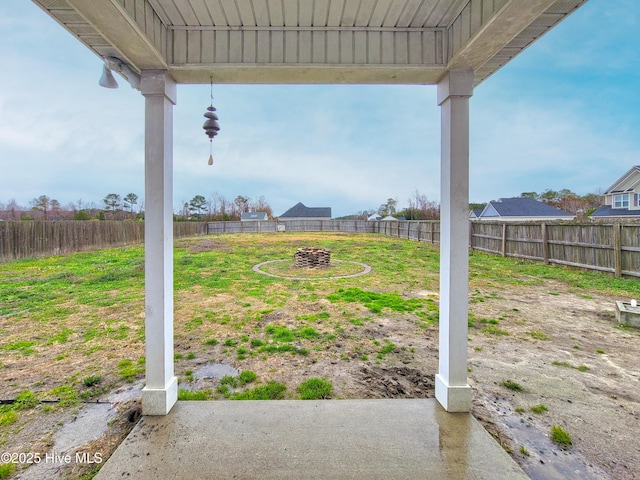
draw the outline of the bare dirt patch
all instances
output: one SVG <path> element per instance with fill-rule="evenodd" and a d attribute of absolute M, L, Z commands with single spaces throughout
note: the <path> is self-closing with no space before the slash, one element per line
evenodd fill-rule
<path fill-rule="evenodd" d="M 533 478 L 590 478 L 635 479 L 640 471 L 640 442 L 635 434 L 640 427 L 640 372 L 637 361 L 640 350 L 640 332 L 619 327 L 615 319 L 614 303 L 617 298 L 605 295 L 584 295 L 569 291 L 562 283 L 548 281 L 539 286 L 508 288 L 497 292 L 497 297 L 470 306 L 476 317 L 501 318 L 498 326 L 509 334 L 500 336 L 482 333 L 483 324 L 476 320 L 472 329 L 469 353 L 470 382 L 475 391 L 474 414 L 489 427 Z M 572 435 L 573 446 L 565 451 L 548 441 L 551 425 L 560 425 Z M 509 379 L 523 386 L 524 391 L 519 393 L 508 390 L 501 383 Z M 541 414 L 533 413 L 530 407 L 544 404 L 549 410 Z"/>

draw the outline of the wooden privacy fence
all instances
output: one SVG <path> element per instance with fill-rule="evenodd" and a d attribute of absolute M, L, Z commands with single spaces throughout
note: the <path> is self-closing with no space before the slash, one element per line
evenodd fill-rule
<path fill-rule="evenodd" d="M 618 277 L 623 275 L 640 277 L 640 223 L 628 223 L 505 222 L 471 221 L 469 234 L 470 248 L 477 250 L 512 257 L 566 265 L 612 273 Z M 0 261 L 22 258 L 75 252 L 144 242 L 144 223 L 128 221 L 82 221 L 44 222 L 0 222 Z M 351 220 L 297 220 L 293 221 L 210 222 L 174 222 L 174 234 L 175 238 L 208 234 L 263 232 L 325 232 L 374 233 L 436 244 L 440 243 L 440 221 L 377 221 Z"/>
<path fill-rule="evenodd" d="M 582 223 L 508 222 L 471 221 L 470 226 L 470 244 L 473 249 L 513 257 L 559 264 L 613 273 L 617 277 L 624 275 L 640 277 L 640 224 L 628 223 Z"/>
<path fill-rule="evenodd" d="M 144 223 L 129 221 L 66 221 L 58 222 L 28 221 L 26 222 L 0 222 L 0 261 L 15 259 L 67 253 L 140 243 L 144 242 Z M 206 224 L 195 222 L 175 222 L 174 227 L 174 237 L 192 236 L 206 234 Z"/>
<path fill-rule="evenodd" d="M 249 233 L 286 231 L 291 232 L 338 232 L 363 233 L 373 233 L 371 222 L 363 221 L 321 220 L 293 220 L 289 221 L 240 221 L 212 222 L 208 224 L 208 233 L 212 234 L 229 233 Z"/>
<path fill-rule="evenodd" d="M 280 232 L 336 232 L 359 233 L 377 233 L 431 243 L 439 243 L 440 232 L 439 221 L 376 221 L 354 220 L 290 220 L 286 221 L 256 221 L 212 222 L 208 224 L 208 234 L 235 233 Z"/>
<path fill-rule="evenodd" d="M 613 273 L 617 276 L 626 275 L 640 277 L 640 224 L 626 223 L 618 224 L 552 222 L 501 222 L 471 221 L 470 226 L 470 248 L 500 255 L 571 266 Z M 354 221 L 332 220 L 294 220 L 296 221 L 213 222 L 208 224 L 208 234 L 225 233 L 266 232 L 286 231 L 293 232 L 328 232 L 377 233 L 402 238 L 440 244 L 440 221 Z"/>

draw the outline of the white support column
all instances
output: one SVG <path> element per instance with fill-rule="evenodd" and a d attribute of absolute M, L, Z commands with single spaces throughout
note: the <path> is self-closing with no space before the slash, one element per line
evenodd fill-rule
<path fill-rule="evenodd" d="M 145 313 L 146 361 L 146 385 L 142 393 L 142 409 L 144 415 L 167 415 L 177 400 L 177 379 L 174 375 L 173 340 L 173 110 L 176 100 L 176 83 L 162 70 L 142 71 L 141 91 L 145 98 Z"/>
<path fill-rule="evenodd" d="M 473 90 L 473 71 L 450 71 L 438 85 L 438 103 L 441 108 L 441 225 L 440 248 L 440 303 L 439 326 L 439 372 L 436 376 L 436 398 L 448 412 L 469 412 L 471 408 L 471 389 L 467 382 L 468 279 L 468 235 L 469 161 L 469 99 Z"/>

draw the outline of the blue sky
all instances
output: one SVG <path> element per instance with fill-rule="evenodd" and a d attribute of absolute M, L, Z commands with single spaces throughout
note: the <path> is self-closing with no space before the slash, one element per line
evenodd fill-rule
<path fill-rule="evenodd" d="M 416 190 L 439 202 L 439 114 L 434 86 L 214 86 L 214 102 L 220 118 L 221 132 L 213 141 L 215 165 L 208 167 L 209 143 L 201 127 L 209 100 L 209 86 L 179 85 L 174 120 L 174 196 L 176 208 L 198 194 L 208 198 L 217 192 L 232 201 L 238 194 L 254 198 L 264 195 L 278 216 L 299 201 L 309 206 L 331 206 L 335 217 L 375 208 L 394 197 L 403 208 Z M 640 7 L 637 0 L 589 0 L 587 4 L 476 89 L 471 100 L 470 201 L 477 202 L 518 195 L 522 192 L 569 188 L 580 195 L 605 189 L 633 165 L 640 164 Z M 98 205 L 108 193 L 126 194 L 132 192 L 144 198 L 144 97 L 120 80 L 120 89 L 110 90 L 97 86 L 103 62 L 29 1 L 0 1 L 0 55 L 4 66 L 0 81 L 0 204 L 13 199 L 26 207 L 34 197 L 45 194 L 66 204 L 80 200 Z"/>

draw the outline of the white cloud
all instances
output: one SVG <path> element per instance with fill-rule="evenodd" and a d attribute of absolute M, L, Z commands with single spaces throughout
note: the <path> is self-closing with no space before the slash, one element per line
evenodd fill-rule
<path fill-rule="evenodd" d="M 640 158 L 640 145 L 637 140 L 621 135 L 600 119 L 594 117 L 594 113 L 575 108 L 570 102 L 554 105 L 541 103 L 523 102 L 511 104 L 495 100 L 476 109 L 472 122 L 478 127 L 472 137 L 471 180 L 472 198 L 478 201 L 486 201 L 500 197 L 516 195 L 524 191 L 543 191 L 548 188 L 553 189 L 569 188 L 579 194 L 586 194 L 600 187 L 605 188 Z M 480 128 L 489 124 L 492 128 Z"/>

